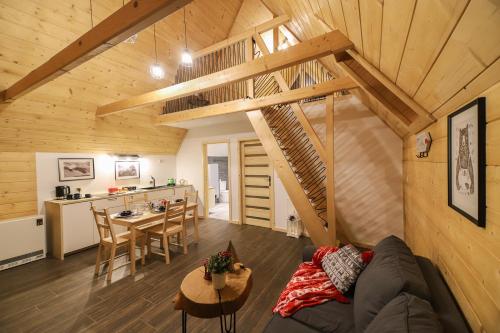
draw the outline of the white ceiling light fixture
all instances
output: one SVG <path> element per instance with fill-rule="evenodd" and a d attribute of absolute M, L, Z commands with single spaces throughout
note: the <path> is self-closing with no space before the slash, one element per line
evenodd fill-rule
<path fill-rule="evenodd" d="M 185 48 L 182 53 L 181 58 L 181 63 L 186 67 L 190 67 L 193 65 L 193 61 L 191 53 L 189 51 L 187 41 L 187 34 L 186 15 L 186 6 L 184 6 L 184 34 L 185 44 Z"/>
<path fill-rule="evenodd" d="M 156 32 L 155 25 L 153 26 L 154 30 L 154 37 L 155 57 L 155 63 L 150 66 L 150 74 L 152 78 L 156 80 L 160 80 L 164 78 L 165 76 L 165 72 L 163 68 L 158 64 L 157 48 L 156 37 Z"/>
<path fill-rule="evenodd" d="M 288 48 L 289 46 L 288 42 L 288 38 L 286 37 L 285 37 L 281 44 L 278 46 L 278 50 L 284 50 Z"/>
<path fill-rule="evenodd" d="M 138 33 L 137 33 L 124 40 L 124 43 L 131 44 L 135 44 L 138 38 Z M 124 7 L 125 4 L 125 0 L 122 1 Z"/>

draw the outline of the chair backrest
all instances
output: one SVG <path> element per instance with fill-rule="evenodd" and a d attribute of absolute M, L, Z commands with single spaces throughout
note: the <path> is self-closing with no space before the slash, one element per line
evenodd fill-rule
<path fill-rule="evenodd" d="M 198 190 L 190 192 L 185 191 L 184 200 L 188 202 L 195 203 L 199 202 L 198 201 Z"/>
<path fill-rule="evenodd" d="M 123 197 L 125 209 L 127 210 L 131 210 L 134 203 L 138 203 L 147 202 L 148 200 L 148 198 L 147 193 L 144 193 L 143 196 L 135 195 L 126 195 Z"/>
<path fill-rule="evenodd" d="M 163 231 L 165 232 L 170 220 L 176 219 L 176 223 L 180 222 L 181 227 L 183 225 L 185 221 L 185 217 L 187 202 L 188 201 L 184 200 L 180 202 L 173 202 L 167 201 L 166 206 L 165 213 L 165 217 L 163 227 Z"/>
<path fill-rule="evenodd" d="M 109 212 L 107 208 L 102 211 L 98 211 L 94 206 L 90 206 L 93 213 L 96 225 L 101 241 L 105 238 L 109 237 L 111 235 L 112 242 L 116 244 L 116 236 L 113 225 L 110 221 L 111 221 L 109 214 Z"/>

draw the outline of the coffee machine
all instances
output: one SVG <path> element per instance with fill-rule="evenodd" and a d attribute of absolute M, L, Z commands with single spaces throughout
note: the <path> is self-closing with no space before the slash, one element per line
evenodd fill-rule
<path fill-rule="evenodd" d="M 70 187 L 68 186 L 57 186 L 55 187 L 56 197 L 58 199 L 65 199 L 68 194 L 70 194 Z"/>

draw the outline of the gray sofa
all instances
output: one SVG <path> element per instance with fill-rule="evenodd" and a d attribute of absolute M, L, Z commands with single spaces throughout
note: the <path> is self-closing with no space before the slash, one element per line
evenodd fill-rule
<path fill-rule="evenodd" d="M 403 240 L 391 235 L 380 242 L 374 249 L 375 254 L 373 260 L 360 275 L 354 287 L 346 295 L 350 300 L 350 304 L 343 304 L 335 301 L 331 301 L 312 307 L 302 309 L 286 319 L 275 313 L 263 332 L 268 333 L 347 333 L 420 332 L 425 333 L 442 332 L 465 333 L 471 331 L 445 282 L 438 271 L 428 259 L 414 255 Z M 305 247 L 303 257 L 303 261 L 310 261 L 315 250 L 315 247 Z"/>

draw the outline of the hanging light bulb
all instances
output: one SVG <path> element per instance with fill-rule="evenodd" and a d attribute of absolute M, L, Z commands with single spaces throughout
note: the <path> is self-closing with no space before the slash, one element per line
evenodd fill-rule
<path fill-rule="evenodd" d="M 186 15 L 186 7 L 184 7 L 184 30 L 185 44 L 185 48 L 182 53 L 181 56 L 181 63 L 186 67 L 191 67 L 193 63 L 192 55 L 189 51 L 187 44 L 187 40 Z"/>
<path fill-rule="evenodd" d="M 149 69 L 151 77 L 156 80 L 160 80 L 164 78 L 165 76 L 165 72 L 163 68 L 158 64 L 152 64 Z"/>
<path fill-rule="evenodd" d="M 193 63 L 192 55 L 191 54 L 187 48 L 183 50 L 181 57 L 181 61 L 183 65 L 187 67 L 191 67 Z"/>
<path fill-rule="evenodd" d="M 154 36 L 155 56 L 155 63 L 150 66 L 150 74 L 152 78 L 156 80 L 160 80 L 164 78 L 165 76 L 165 72 L 163 68 L 158 64 L 157 50 L 156 39 L 156 35 L 155 24 L 154 27 Z"/>

